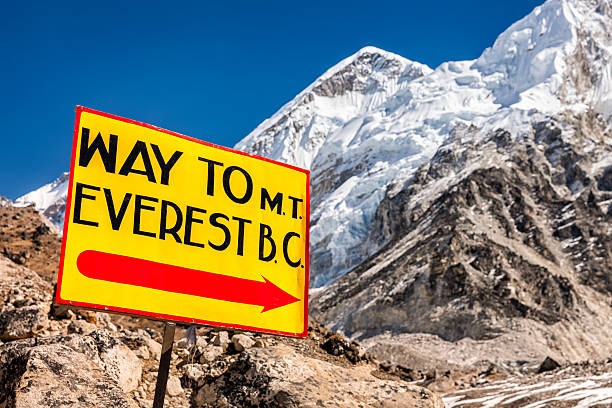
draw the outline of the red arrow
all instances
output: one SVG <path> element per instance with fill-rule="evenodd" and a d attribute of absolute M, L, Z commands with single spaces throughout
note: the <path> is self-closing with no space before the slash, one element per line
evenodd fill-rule
<path fill-rule="evenodd" d="M 167 291 L 238 303 L 263 306 L 263 312 L 287 305 L 300 300 L 281 289 L 262 276 L 264 282 L 244 279 L 161 263 L 125 256 L 91 250 L 87 250 L 80 253 L 77 260 L 77 268 L 85 276 L 89 278 Z"/>

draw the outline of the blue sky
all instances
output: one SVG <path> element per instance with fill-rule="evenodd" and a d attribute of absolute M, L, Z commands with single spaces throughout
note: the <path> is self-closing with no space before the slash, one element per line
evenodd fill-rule
<path fill-rule="evenodd" d="M 439 1 L 388 1 L 292 2 L 140 2 L 4 2 L 1 20 L 0 108 L 2 123 L 0 174 L 0 194 L 13 199 L 54 179 L 69 168 L 75 105 L 81 105 L 156 125 L 214 143 L 231 147 L 331 66 L 366 45 L 373 45 L 434 67 L 445 61 L 476 58 L 508 26 L 531 11 L 540 1 Z"/>

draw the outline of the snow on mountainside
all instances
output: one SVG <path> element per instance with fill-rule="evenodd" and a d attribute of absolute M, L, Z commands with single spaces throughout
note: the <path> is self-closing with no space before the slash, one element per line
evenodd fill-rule
<path fill-rule="evenodd" d="M 544 117 L 567 111 L 580 112 L 593 108 L 608 118 L 612 113 L 611 17 L 612 9 L 609 1 L 549 0 L 509 28 L 476 60 L 443 63 L 433 71 L 426 66 L 373 47 L 366 47 L 329 70 L 236 145 L 238 149 L 311 169 L 312 213 L 311 242 L 311 275 L 314 286 L 327 285 L 366 259 L 384 245 L 384 241 L 369 240 L 376 210 L 385 196 L 394 194 L 413 176 L 417 168 L 429 160 L 458 125 L 473 125 L 482 130 L 481 135 L 501 127 L 515 135 L 529 130 Z M 60 222 L 56 197 L 65 200 L 65 187 L 59 180 L 52 186 L 46 186 L 21 198 L 17 202 L 33 201 L 41 211 L 49 211 L 49 203 L 53 201 L 55 221 Z"/>
<path fill-rule="evenodd" d="M 253 131 L 236 145 L 237 149 L 291 163 L 304 168 L 310 168 L 313 160 L 316 156 L 321 145 L 329 135 L 357 116 L 375 111 L 393 95 L 406 86 L 408 82 L 431 72 L 431 68 L 374 47 L 364 47 L 355 54 L 345 59 L 330 69 L 271 117 L 263 122 Z"/>
<path fill-rule="evenodd" d="M 472 124 L 485 130 L 501 127 L 514 133 L 528 131 L 532 122 L 541 120 L 542 115 L 551 115 L 567 110 L 579 112 L 594 107 L 609 117 L 610 55 L 610 3 L 605 1 L 595 5 L 569 0 L 554 0 L 536 8 L 532 13 L 509 28 L 477 60 L 444 63 L 433 71 L 423 70 L 424 75 L 413 77 L 383 102 L 353 114 L 335 128 L 330 128 L 323 139 L 314 126 L 319 118 L 332 112 L 327 104 L 311 102 L 320 109 L 305 115 L 292 108 L 311 94 L 307 90 L 238 144 L 236 148 L 307 166 L 302 150 L 315 153 L 311 163 L 312 181 L 311 275 L 315 286 L 325 285 L 360 263 L 381 246 L 364 244 L 370 232 L 374 214 L 387 189 L 399 186 L 413 175 L 418 166 L 430 159 L 451 131 L 459 124 Z M 344 62 L 342 73 L 358 69 L 362 51 Z M 339 75 L 334 70 L 310 86 Z M 376 90 L 361 88 L 357 92 L 377 95 Z M 389 54 L 368 47 L 367 53 Z M 283 150 L 273 151 L 266 147 L 272 145 Z"/>
<path fill-rule="evenodd" d="M 65 172 L 56 180 L 18 198 L 15 202 L 15 206 L 22 206 L 34 203 L 37 210 L 41 212 L 57 226 L 63 227 L 65 206 L 66 202 L 68 189 L 69 173 Z"/>
<path fill-rule="evenodd" d="M 486 89 L 490 97 L 468 101 L 463 111 L 442 124 L 452 126 L 434 155 L 408 179 L 391 181 L 376 211 L 370 232 L 362 247 L 368 248 L 370 257 L 323 289 L 311 292 L 309 312 L 335 330 L 364 343 L 377 358 L 406 366 L 419 359 L 463 366 L 485 360 L 500 364 L 542 361 L 547 355 L 561 362 L 610 357 L 612 320 L 612 137 L 606 90 L 609 86 L 612 10 L 609 2 L 550 1 L 501 35 L 495 45 L 474 62 L 444 64 L 428 76 L 411 82 L 405 91 L 446 86 L 446 92 L 428 105 L 441 109 L 440 98 L 457 99 L 465 86 L 476 95 Z M 414 112 L 423 106 L 398 105 L 394 124 L 410 118 L 403 127 L 420 126 Z M 495 107 L 489 114 L 468 108 L 477 104 Z M 511 406 L 531 406 L 524 401 Z M 437 75 L 435 83 L 426 82 Z"/>
<path fill-rule="evenodd" d="M 365 47 L 354 55 L 344 60 L 329 70 L 299 95 L 235 146 L 235 148 L 312 169 L 311 198 L 311 272 L 315 285 L 322 285 L 335 278 L 362 259 L 359 246 L 367 235 L 372 216 L 384 193 L 384 185 L 399 174 L 385 163 L 390 159 L 403 161 L 406 156 L 408 168 L 413 163 L 419 164 L 435 152 L 436 143 L 424 138 L 396 143 L 376 137 L 375 133 L 382 134 L 379 126 L 384 110 L 382 106 L 394 95 L 406 89 L 412 81 L 431 73 L 431 68 L 373 47 Z M 356 153 L 357 157 L 350 156 L 349 151 Z M 379 156 L 382 161 L 376 166 Z M 360 177 L 353 177 L 357 171 Z"/>

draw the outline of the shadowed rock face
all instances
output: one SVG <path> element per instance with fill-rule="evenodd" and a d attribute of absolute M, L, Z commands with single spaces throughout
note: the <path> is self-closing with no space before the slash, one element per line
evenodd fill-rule
<path fill-rule="evenodd" d="M 555 356 L 572 359 L 588 357 L 595 345 L 602 357 L 612 352 L 604 337 L 612 329 L 611 306 L 607 300 L 612 294 L 611 192 L 606 188 L 612 150 L 606 124 L 597 114 L 589 113 L 581 116 L 562 117 L 535 124 L 528 135 L 513 135 L 502 130 L 483 135 L 474 127 L 457 127 L 429 163 L 420 168 L 414 178 L 395 194 L 389 192 L 378 208 L 369 242 L 372 247 L 383 247 L 367 261 L 333 284 L 311 302 L 311 309 L 317 317 L 348 335 L 363 339 L 372 338 L 386 331 L 393 333 L 430 333 L 452 342 L 465 338 L 480 340 L 496 338 L 516 329 L 516 324 L 531 324 L 554 336 L 548 345 L 553 349 L 564 343 L 568 325 L 583 334 L 572 340 L 573 350 L 555 350 Z M 546 354 L 546 347 L 538 351 L 542 359 Z"/>

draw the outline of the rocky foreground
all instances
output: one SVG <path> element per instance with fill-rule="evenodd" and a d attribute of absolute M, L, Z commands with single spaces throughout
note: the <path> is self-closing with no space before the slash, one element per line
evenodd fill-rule
<path fill-rule="evenodd" d="M 395 334 L 388 333 L 376 344 L 364 343 L 362 347 L 310 320 L 308 339 L 297 339 L 200 328 L 189 341 L 184 327 L 177 328 L 166 397 L 167 407 L 435 407 L 547 407 L 609 407 L 612 403 L 612 359 L 560 366 L 553 361 L 542 365 L 518 361 L 511 365 L 482 360 L 459 364 L 487 353 L 479 342 L 465 340 L 447 344 L 431 334 L 411 335 L 410 347 Z M 159 322 L 122 316 L 51 307 L 60 245 L 59 233 L 31 207 L 15 207 L 6 201 L 0 208 L 0 407 L 151 407 L 161 347 L 163 325 Z"/>
<path fill-rule="evenodd" d="M 7 204 L 0 208 L 0 292 L 0 407 L 151 407 L 161 349 L 162 324 L 155 321 L 52 307 L 54 270 L 49 265 L 58 261 L 59 237 L 32 208 L 17 208 Z M 441 398 L 433 392 L 412 382 L 402 371 L 374 360 L 355 344 L 311 321 L 307 340 L 198 328 L 197 335 L 188 341 L 183 327 L 177 330 L 175 347 L 172 358 L 165 407 L 444 407 Z M 41 269 L 40 275 L 26 266 Z"/>

